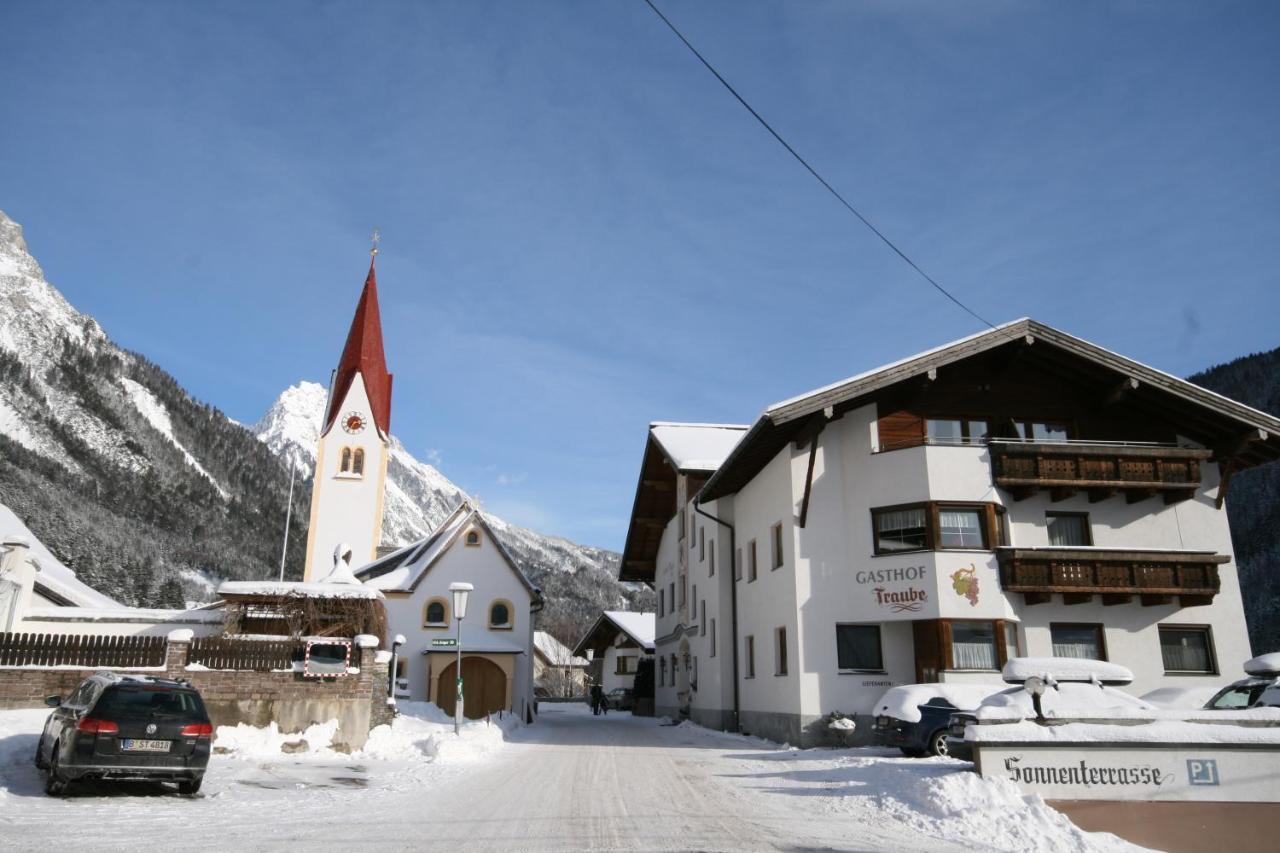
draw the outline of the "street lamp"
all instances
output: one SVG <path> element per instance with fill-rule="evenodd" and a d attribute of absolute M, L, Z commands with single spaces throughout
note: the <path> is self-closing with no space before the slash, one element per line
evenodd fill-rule
<path fill-rule="evenodd" d="M 453 582 L 449 588 L 452 595 L 454 617 L 457 625 L 457 647 L 455 705 L 454 723 L 455 734 L 459 734 L 463 713 L 464 698 L 463 693 L 463 682 L 461 666 L 462 656 L 461 630 L 462 621 L 465 617 L 468 598 L 469 593 L 475 588 L 472 584 L 464 582 Z"/>

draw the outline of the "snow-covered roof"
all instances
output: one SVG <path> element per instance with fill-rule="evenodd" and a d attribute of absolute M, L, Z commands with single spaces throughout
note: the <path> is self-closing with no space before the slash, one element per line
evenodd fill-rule
<path fill-rule="evenodd" d="M 31 532 L 12 510 L 0 502 L 0 540 L 17 538 L 24 540 L 29 547 L 29 555 L 35 558 L 39 570 L 36 576 L 36 585 L 45 587 L 55 595 L 69 602 L 76 607 L 124 609 L 124 605 L 90 587 L 78 579 L 74 571 L 61 563 Z"/>
<path fill-rule="evenodd" d="M 386 591 L 412 592 L 436 562 L 460 537 L 464 531 L 473 525 L 480 527 L 514 573 L 536 599 L 541 599 L 541 592 L 521 571 L 515 559 L 493 531 L 483 512 L 474 507 L 465 499 L 454 512 L 430 535 L 355 570 L 355 575 L 367 587 Z"/>
<path fill-rule="evenodd" d="M 746 425 L 654 422 L 650 426 L 650 433 L 679 471 L 715 471 L 748 429 Z"/>
<path fill-rule="evenodd" d="M 585 667 L 589 665 L 589 661 L 583 657 L 573 655 L 571 650 L 552 635 L 544 631 L 534 631 L 534 647 L 550 664 L 564 666 Z"/>
<path fill-rule="evenodd" d="M 62 621 L 96 623 L 171 623 L 212 624 L 221 623 L 225 618 L 225 613 L 219 609 L 160 609 L 115 607 L 105 608 L 72 607 L 32 607 L 25 612 L 24 619 L 31 621 Z"/>
<path fill-rule="evenodd" d="M 656 615 L 652 613 L 625 611 L 604 611 L 603 615 L 611 621 L 627 634 L 638 644 L 649 650 L 653 650 L 656 631 Z"/>
<path fill-rule="evenodd" d="M 250 596 L 295 597 L 342 599 L 377 599 L 383 597 L 378 590 L 365 585 L 332 584 L 321 582 L 236 581 L 227 581 L 218 586 L 218 595 L 223 596 Z"/>

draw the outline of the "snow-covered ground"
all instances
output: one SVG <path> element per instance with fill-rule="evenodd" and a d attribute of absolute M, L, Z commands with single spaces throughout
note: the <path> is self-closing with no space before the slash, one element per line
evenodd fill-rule
<path fill-rule="evenodd" d="M 441 848 L 471 850 L 752 850 L 801 849 L 956 850 L 1131 850 L 1113 836 L 1085 834 L 1036 798 L 1024 798 L 1012 784 L 982 781 L 962 763 L 945 759 L 910 760 L 884 750 L 792 750 L 766 741 L 614 713 L 595 718 L 580 705 L 546 705 L 535 725 L 470 723 L 457 740 L 447 719 L 432 706 L 411 703 L 393 727 L 376 730 L 365 750 L 348 756 L 327 750 L 329 730 L 317 725 L 300 737 L 247 728 L 219 730 L 218 745 L 235 751 L 213 757 L 202 793 L 188 800 L 161 785 L 85 786 L 64 800 L 42 795 L 43 776 L 29 764 L 46 711 L 0 711 L 0 847 L 7 850 L 66 849 L 133 850 L 142 838 L 167 849 L 268 850 L 304 846 L 309 850 Z M 285 755 L 280 746 L 307 739 L 310 751 Z"/>

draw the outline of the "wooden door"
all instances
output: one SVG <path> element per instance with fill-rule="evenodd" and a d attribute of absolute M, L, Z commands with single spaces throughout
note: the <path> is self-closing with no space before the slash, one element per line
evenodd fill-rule
<path fill-rule="evenodd" d="M 462 672 L 464 683 L 464 715 L 470 719 L 477 719 L 506 708 L 506 675 L 498 665 L 487 659 L 473 656 L 464 656 L 462 663 Z M 444 712 L 450 715 L 454 713 L 456 698 L 456 661 L 453 661 L 441 672 L 438 684 L 438 695 L 436 703 Z"/>
<path fill-rule="evenodd" d="M 940 672 L 944 667 L 945 657 L 940 635 L 941 627 L 939 620 L 920 620 L 913 622 L 913 636 L 917 683 L 931 683 L 940 681 Z"/>

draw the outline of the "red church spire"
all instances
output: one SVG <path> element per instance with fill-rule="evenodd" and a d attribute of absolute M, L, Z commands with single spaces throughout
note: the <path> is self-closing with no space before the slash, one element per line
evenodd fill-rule
<path fill-rule="evenodd" d="M 392 376 L 387 370 L 383 346 L 375 271 L 376 247 L 374 255 L 339 364 L 335 373 L 328 409 L 321 434 L 326 434 L 332 428 L 356 374 L 361 373 L 370 403 L 375 424 L 384 435 L 388 435 L 391 409 Z"/>

